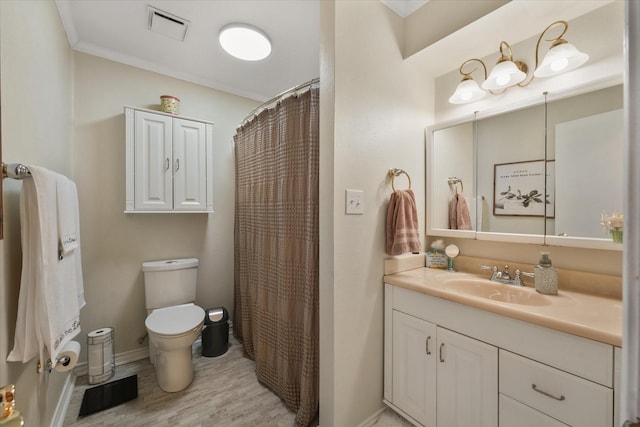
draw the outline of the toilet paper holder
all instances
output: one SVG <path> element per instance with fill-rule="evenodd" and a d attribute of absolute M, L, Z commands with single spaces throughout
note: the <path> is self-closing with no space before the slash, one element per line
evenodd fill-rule
<path fill-rule="evenodd" d="M 50 358 L 46 360 L 46 365 L 42 366 L 41 360 L 38 360 L 36 367 L 37 372 L 41 373 L 45 368 L 50 374 L 53 369 L 60 372 L 64 372 L 72 370 L 76 365 L 80 351 L 80 344 L 76 341 L 70 340 L 61 348 L 54 361 Z"/>
<path fill-rule="evenodd" d="M 70 363 L 71 363 L 71 359 L 69 356 L 65 355 L 64 356 L 58 357 L 56 360 L 56 365 L 53 364 L 51 359 L 47 359 L 47 370 L 49 374 L 57 364 L 63 364 L 61 365 L 66 366 Z M 36 367 L 36 369 L 37 373 L 38 373 L 42 372 L 42 365 L 40 360 L 38 360 Z"/>

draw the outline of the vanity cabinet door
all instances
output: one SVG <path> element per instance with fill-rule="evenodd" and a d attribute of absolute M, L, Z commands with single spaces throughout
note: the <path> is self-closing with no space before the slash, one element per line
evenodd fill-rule
<path fill-rule="evenodd" d="M 438 328 L 437 373 L 437 426 L 442 427 L 460 427 L 464 426 L 493 427 L 498 427 L 498 348 L 443 328 Z"/>
<path fill-rule="evenodd" d="M 400 409 L 426 427 L 436 427 L 436 421 L 436 325 L 398 311 L 393 310 L 393 403 Z"/>

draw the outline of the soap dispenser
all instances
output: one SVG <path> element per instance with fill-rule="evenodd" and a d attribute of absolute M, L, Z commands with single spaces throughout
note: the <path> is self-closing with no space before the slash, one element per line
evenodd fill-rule
<path fill-rule="evenodd" d="M 551 265 L 552 263 L 549 257 L 549 252 L 541 252 L 541 258 L 538 265 L 535 268 L 535 287 L 538 292 L 542 294 L 556 295 L 558 291 L 558 276 L 557 269 Z"/>

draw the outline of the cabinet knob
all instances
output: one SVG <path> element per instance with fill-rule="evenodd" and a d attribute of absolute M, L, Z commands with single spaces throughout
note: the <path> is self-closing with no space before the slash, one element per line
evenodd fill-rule
<path fill-rule="evenodd" d="M 169 169 L 170 165 L 170 159 L 167 157 L 165 161 L 165 171 L 167 171 Z"/>
<path fill-rule="evenodd" d="M 441 363 L 444 363 L 445 361 L 443 355 L 443 351 L 445 344 L 443 343 L 442 342 L 439 348 L 439 359 Z"/>
<path fill-rule="evenodd" d="M 175 172 L 177 172 L 178 171 L 180 167 L 179 158 L 176 158 L 175 163 Z"/>
<path fill-rule="evenodd" d="M 429 355 L 431 354 L 430 347 L 429 349 L 429 345 L 431 338 L 431 336 L 428 336 L 426 340 L 426 354 Z"/>

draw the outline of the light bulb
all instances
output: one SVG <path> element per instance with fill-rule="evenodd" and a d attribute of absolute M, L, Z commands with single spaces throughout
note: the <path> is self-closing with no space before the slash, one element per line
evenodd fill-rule
<path fill-rule="evenodd" d="M 567 67 L 568 63 L 568 59 L 564 57 L 553 61 L 550 65 L 551 70 L 555 72 L 558 72 L 562 70 Z"/>
<path fill-rule="evenodd" d="M 463 101 L 469 101 L 472 97 L 472 92 L 470 91 L 465 91 L 460 94 L 460 99 Z"/>
<path fill-rule="evenodd" d="M 501 73 L 503 74 L 499 74 L 496 78 L 496 84 L 500 86 L 504 86 L 505 85 L 509 82 L 510 78 L 509 74 L 505 73 Z"/>

